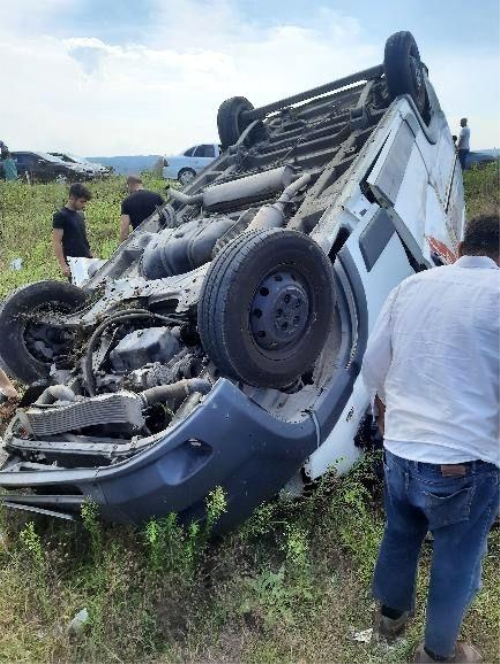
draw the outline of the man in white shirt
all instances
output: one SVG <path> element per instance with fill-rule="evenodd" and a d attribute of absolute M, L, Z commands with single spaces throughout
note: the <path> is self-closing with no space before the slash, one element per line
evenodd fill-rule
<path fill-rule="evenodd" d="M 462 170 L 465 170 L 467 161 L 467 157 L 470 151 L 470 129 L 467 124 L 468 122 L 467 118 L 462 118 L 460 121 L 461 129 L 458 137 L 457 146 L 458 158 L 461 164 Z"/>
<path fill-rule="evenodd" d="M 433 558 L 426 617 L 425 641 L 417 649 L 414 662 L 450 661 L 455 662 L 481 662 L 479 653 L 470 645 L 456 642 L 464 615 L 481 583 L 481 562 L 486 550 L 487 536 L 499 506 L 500 459 L 499 434 L 500 410 L 500 216 L 493 214 L 472 219 L 467 226 L 456 264 L 414 274 L 391 292 L 370 337 L 363 364 L 363 378 L 385 413 L 384 452 L 387 522 L 374 576 L 373 593 L 381 605 L 376 628 L 384 636 L 394 636 L 402 630 L 414 607 L 414 590 L 420 549 L 428 529 L 434 534 Z"/>

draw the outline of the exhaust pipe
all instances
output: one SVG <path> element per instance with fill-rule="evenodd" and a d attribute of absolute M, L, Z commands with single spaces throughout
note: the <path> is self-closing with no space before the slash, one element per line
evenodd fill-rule
<path fill-rule="evenodd" d="M 275 203 L 271 205 L 262 206 L 248 226 L 247 231 L 263 230 L 283 227 L 285 223 L 285 206 L 292 200 L 293 196 L 310 182 L 311 178 L 311 174 L 307 173 L 300 177 L 287 187 Z"/>
<path fill-rule="evenodd" d="M 169 191 L 170 196 L 176 201 L 184 205 L 188 205 L 201 206 L 203 203 L 203 194 L 198 194 L 190 196 L 174 188 L 170 188 Z"/>

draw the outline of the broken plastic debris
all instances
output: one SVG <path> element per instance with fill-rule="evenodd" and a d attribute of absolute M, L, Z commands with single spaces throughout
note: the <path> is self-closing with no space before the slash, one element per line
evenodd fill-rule
<path fill-rule="evenodd" d="M 363 631 L 355 632 L 353 633 L 352 637 L 354 641 L 364 643 L 370 643 L 372 639 L 373 633 L 373 628 L 369 628 L 369 629 Z"/>
<path fill-rule="evenodd" d="M 76 635 L 82 632 L 88 622 L 89 618 L 88 609 L 84 608 L 76 614 L 74 618 L 70 622 L 68 626 L 68 632 L 71 634 Z"/>
<path fill-rule="evenodd" d="M 22 258 L 16 258 L 11 261 L 10 264 L 11 269 L 17 271 L 21 270 L 23 265 L 23 261 Z"/>

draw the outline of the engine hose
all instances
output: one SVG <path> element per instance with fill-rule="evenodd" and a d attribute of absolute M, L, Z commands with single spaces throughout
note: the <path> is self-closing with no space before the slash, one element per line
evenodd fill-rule
<path fill-rule="evenodd" d="M 149 318 L 159 320 L 172 324 L 178 324 L 180 320 L 151 312 L 145 309 L 131 309 L 127 311 L 116 312 L 103 321 L 94 331 L 89 340 L 82 362 L 82 371 L 84 383 L 91 397 L 96 395 L 96 381 L 92 367 L 92 357 L 102 333 L 108 326 L 114 323 L 129 320 L 144 318 Z"/>
<path fill-rule="evenodd" d="M 208 394 L 212 386 L 208 380 L 196 378 L 185 379 L 169 385 L 156 386 L 143 391 L 139 394 L 145 407 L 148 407 L 158 403 L 163 403 L 176 398 L 188 396 L 194 393 Z"/>
<path fill-rule="evenodd" d="M 76 396 L 72 389 L 64 385 L 55 385 L 47 387 L 34 403 L 34 406 L 46 405 L 50 405 L 58 401 L 68 401 L 73 402 L 76 400 Z"/>

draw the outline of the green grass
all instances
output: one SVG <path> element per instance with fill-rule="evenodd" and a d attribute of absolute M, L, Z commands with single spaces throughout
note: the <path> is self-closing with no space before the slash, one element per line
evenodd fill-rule
<path fill-rule="evenodd" d="M 494 163 L 481 168 L 474 168 L 465 172 L 464 177 L 464 182 L 466 198 L 466 204 L 468 219 L 478 214 L 493 211 L 499 212 L 500 204 L 500 165 L 498 161 Z"/>
<path fill-rule="evenodd" d="M 370 579 L 383 528 L 380 483 L 373 473 L 371 459 L 366 459 L 347 478 L 328 477 L 312 495 L 296 503 L 271 503 L 260 508 L 238 531 L 210 542 L 202 529 L 182 529 L 171 516 L 138 529 L 100 524 L 93 505 L 85 505 L 83 521 L 74 525 L 0 510 L 0 662 L 158 662 L 164 664 L 187 660 L 265 662 L 406 662 L 423 632 L 425 594 L 431 548 L 425 546 L 418 589 L 418 612 L 404 640 L 389 649 L 374 643 L 363 644 L 353 640 L 353 633 L 370 628 L 373 605 L 370 596 Z M 0 297 L 24 282 L 59 275 L 50 248 L 50 223 L 52 212 L 65 202 L 65 187 L 58 185 L 27 186 L 0 182 Z M 465 622 L 462 634 L 480 646 L 487 662 L 499 661 L 500 586 L 498 582 L 500 539 L 498 529 L 490 537 L 490 549 L 485 565 L 484 586 Z M 94 196 L 87 213 L 92 246 L 97 255 L 108 256 L 117 243 L 119 204 L 124 193 L 123 177 L 92 185 Z M 469 215 L 499 203 L 498 169 L 494 166 L 466 173 L 465 182 Z M 82 607 L 89 611 L 90 621 L 83 633 L 71 636 L 66 630 L 67 624 Z M 224 508 L 223 497 L 217 493 L 211 500 L 213 521 Z M 13 272 L 8 265 L 16 256 L 24 259 L 23 271 Z M 147 185 L 161 193 L 164 183 L 156 179 Z"/>

